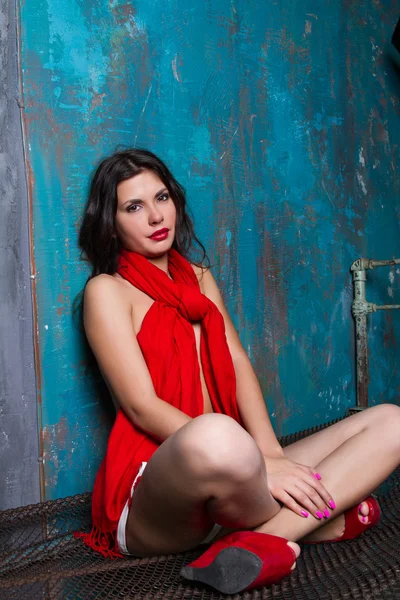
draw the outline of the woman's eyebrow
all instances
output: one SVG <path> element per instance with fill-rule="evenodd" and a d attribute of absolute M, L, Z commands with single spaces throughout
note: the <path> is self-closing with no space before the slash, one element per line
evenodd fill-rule
<path fill-rule="evenodd" d="M 138 203 L 143 201 L 140 199 L 130 199 L 126 201 L 122 206 L 125 206 L 125 204 L 130 203 Z M 156 198 L 160 195 L 165 191 L 168 191 L 166 187 L 164 187 L 154 195 L 154 198 Z"/>

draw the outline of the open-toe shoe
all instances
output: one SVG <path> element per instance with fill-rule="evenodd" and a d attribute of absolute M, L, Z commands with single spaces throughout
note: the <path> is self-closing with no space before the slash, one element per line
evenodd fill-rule
<path fill-rule="evenodd" d="M 367 522 L 361 522 L 359 518 L 359 509 L 360 503 L 344 512 L 345 520 L 344 532 L 340 537 L 328 540 L 304 542 L 306 544 L 332 543 L 345 541 L 357 538 L 368 529 L 376 525 L 380 518 L 381 514 L 381 510 L 378 502 L 375 496 L 371 495 L 361 502 L 367 502 L 369 509 L 369 514 L 366 516 Z"/>
<path fill-rule="evenodd" d="M 204 583 L 225 594 L 233 594 L 259 587 L 272 585 L 290 573 L 296 560 L 296 555 L 294 551 L 287 543 L 286 539 L 272 535 L 249 531 L 239 531 L 227 535 L 214 542 L 197 560 L 182 568 L 181 575 L 188 580 Z"/>

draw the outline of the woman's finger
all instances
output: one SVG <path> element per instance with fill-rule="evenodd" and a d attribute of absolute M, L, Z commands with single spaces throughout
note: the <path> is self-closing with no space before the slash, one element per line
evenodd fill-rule
<path fill-rule="evenodd" d="M 334 509 L 336 506 L 331 494 L 330 494 L 321 481 L 318 481 L 312 477 L 307 477 L 303 479 L 310 487 L 312 487 L 322 500 L 326 507 L 330 510 Z"/>
<path fill-rule="evenodd" d="M 289 490 L 289 493 L 295 498 L 298 503 L 302 505 L 308 510 L 317 518 L 328 518 L 331 512 L 328 508 L 325 502 L 313 487 L 303 480 L 299 479 L 296 483 L 297 490 Z"/>
<path fill-rule="evenodd" d="M 297 503 L 295 499 L 287 492 L 281 489 L 277 494 L 273 494 L 276 500 L 278 500 L 284 505 L 295 513 L 304 518 L 308 517 L 310 511 L 307 511 L 304 507 Z"/>
<path fill-rule="evenodd" d="M 315 479 L 320 480 L 322 479 L 321 475 L 319 474 L 317 470 L 311 467 L 304 465 L 297 464 L 297 465 L 301 470 L 309 475 L 313 476 Z"/>

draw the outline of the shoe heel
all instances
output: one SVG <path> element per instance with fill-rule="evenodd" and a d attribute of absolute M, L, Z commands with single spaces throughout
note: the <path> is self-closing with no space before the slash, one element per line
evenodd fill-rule
<path fill-rule="evenodd" d="M 197 568 L 188 566 L 181 569 L 181 576 L 192 581 L 197 581 L 208 585 L 225 594 L 235 594 L 244 590 L 254 582 L 262 570 L 262 560 L 255 554 L 245 549 L 237 547 L 230 547 L 221 550 L 210 564 L 206 567 Z"/>

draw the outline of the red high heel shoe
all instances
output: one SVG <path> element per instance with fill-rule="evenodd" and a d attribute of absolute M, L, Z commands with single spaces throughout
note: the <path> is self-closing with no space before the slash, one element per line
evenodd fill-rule
<path fill-rule="evenodd" d="M 345 527 L 342 536 L 334 539 L 317 542 L 303 542 L 307 544 L 330 543 L 334 543 L 357 538 L 368 529 L 376 525 L 380 518 L 381 514 L 381 510 L 378 502 L 375 497 L 371 495 L 364 500 L 369 506 L 369 515 L 365 517 L 368 519 L 368 523 L 364 523 L 359 520 L 359 515 L 358 508 L 360 503 L 344 512 L 345 520 Z"/>
<path fill-rule="evenodd" d="M 239 531 L 226 535 L 215 542 L 197 560 L 181 569 L 181 575 L 188 580 L 201 582 L 208 585 L 225 594 L 233 594 L 258 587 L 271 585 L 278 582 L 291 572 L 291 568 L 296 560 L 296 555 L 293 549 L 287 545 L 287 540 L 276 536 L 249 531 Z"/>

